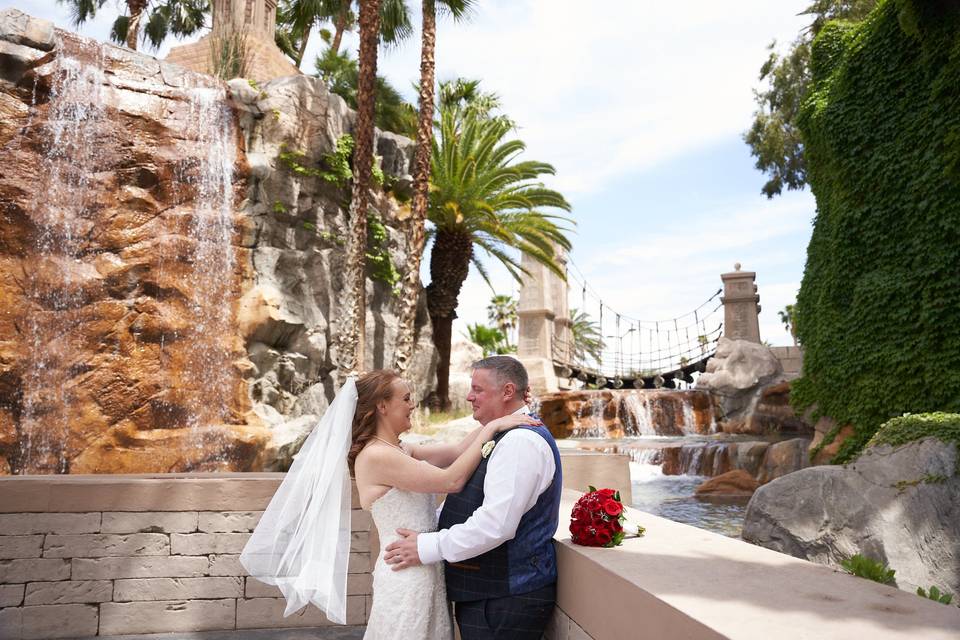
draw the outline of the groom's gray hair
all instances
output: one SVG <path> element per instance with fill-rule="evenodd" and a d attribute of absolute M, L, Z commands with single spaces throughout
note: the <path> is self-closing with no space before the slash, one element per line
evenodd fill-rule
<path fill-rule="evenodd" d="M 481 369 L 492 370 L 495 374 L 498 384 L 505 384 L 511 381 L 515 386 L 518 394 L 522 397 L 528 386 L 528 374 L 522 363 L 514 357 L 505 355 L 495 355 L 478 360 L 472 363 L 472 370 Z"/>

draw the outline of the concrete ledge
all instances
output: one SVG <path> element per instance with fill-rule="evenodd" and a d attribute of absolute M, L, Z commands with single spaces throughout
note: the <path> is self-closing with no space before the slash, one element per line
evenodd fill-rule
<path fill-rule="evenodd" d="M 960 626 L 960 609 L 923 599 L 915 595 L 740 541 L 627 508 L 627 518 L 646 527 L 646 536 L 626 540 L 621 548 L 601 549 L 572 545 L 568 532 L 569 514 L 580 493 L 564 491 L 557 545 L 559 566 L 558 605 L 570 618 L 595 640 L 682 638 L 690 640 L 714 640 L 722 638 L 760 640 L 880 638 L 894 640 L 956 640 Z"/>

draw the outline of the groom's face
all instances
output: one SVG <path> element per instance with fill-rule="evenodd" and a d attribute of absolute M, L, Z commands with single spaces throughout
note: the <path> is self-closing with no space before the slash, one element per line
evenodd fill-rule
<path fill-rule="evenodd" d="M 498 382 L 495 371 L 487 369 L 474 369 L 471 380 L 471 389 L 466 400 L 471 403 L 473 410 L 473 417 L 483 425 L 506 414 L 507 395 L 505 385 Z"/>

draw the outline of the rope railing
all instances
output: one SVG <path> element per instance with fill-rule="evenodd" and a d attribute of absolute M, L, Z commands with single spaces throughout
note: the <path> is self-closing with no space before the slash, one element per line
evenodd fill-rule
<path fill-rule="evenodd" d="M 716 344 L 723 333 L 722 302 L 713 303 L 723 293 L 720 288 L 692 311 L 665 320 L 644 320 L 618 312 L 602 300 L 574 263 L 570 260 L 567 274 L 571 299 L 579 293 L 582 300 L 577 312 L 587 314 L 596 306 L 596 314 L 587 316 L 599 333 L 593 338 L 603 340 L 600 349 L 591 354 L 575 343 L 568 329 L 556 322 L 551 343 L 552 357 L 562 374 L 603 382 L 615 387 L 626 384 L 659 386 L 670 380 L 690 379 L 690 374 L 703 369 L 706 360 L 715 352 Z"/>

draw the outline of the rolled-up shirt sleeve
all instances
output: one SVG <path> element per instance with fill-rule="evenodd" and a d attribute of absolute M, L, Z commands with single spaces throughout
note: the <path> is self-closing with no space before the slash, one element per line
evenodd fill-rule
<path fill-rule="evenodd" d="M 494 448 L 489 460 L 484 481 L 484 499 L 482 505 L 464 523 L 433 533 L 423 533 L 418 536 L 418 554 L 422 563 L 427 564 L 441 561 L 458 562 L 480 555 L 513 538 L 523 514 L 533 506 L 552 481 L 555 469 L 555 464 L 552 451 L 543 437 L 528 429 L 514 429 L 502 438 Z"/>

